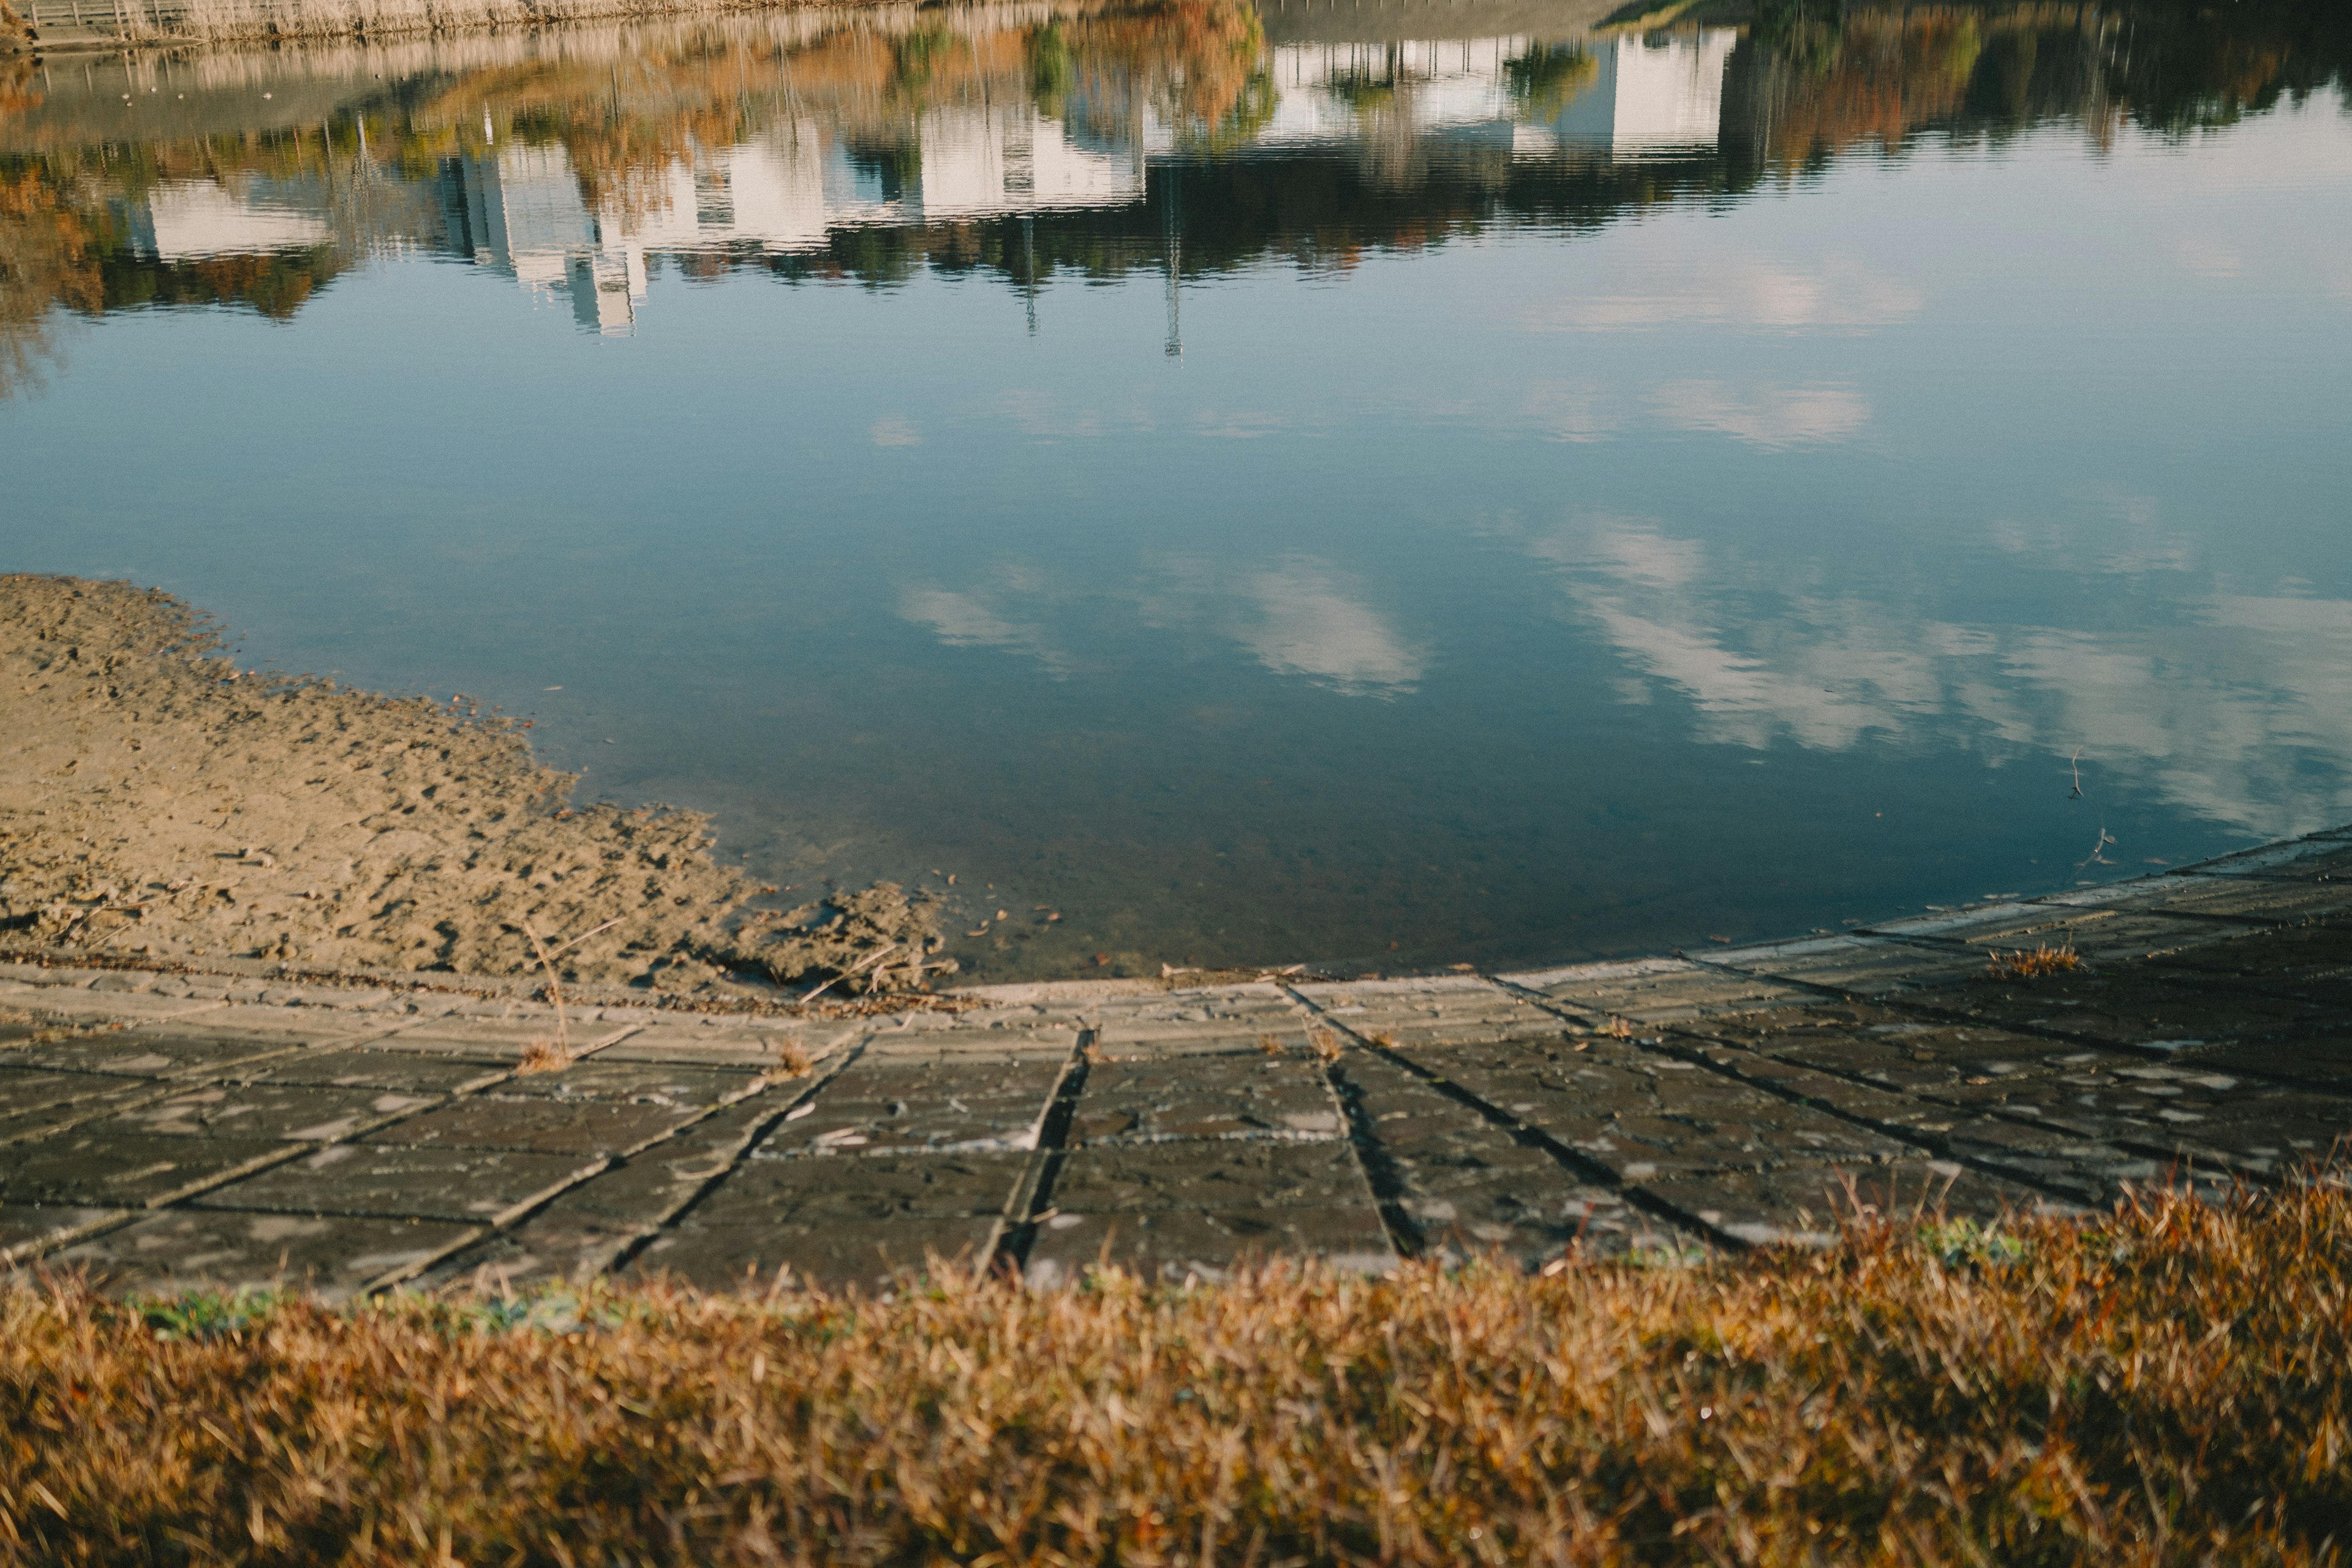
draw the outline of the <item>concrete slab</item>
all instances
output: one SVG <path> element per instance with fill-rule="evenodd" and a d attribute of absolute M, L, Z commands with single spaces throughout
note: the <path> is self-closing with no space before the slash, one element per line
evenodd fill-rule
<path fill-rule="evenodd" d="M 1377 1189 L 1404 1219 L 1422 1255 L 1458 1260 L 1496 1253 L 1523 1265 L 1541 1264 L 1574 1246 L 1602 1255 L 1675 1249 L 1686 1240 L 1654 1217 L 1631 1206 L 1618 1187 L 1583 1179 L 1548 1153 L 1521 1144 L 1507 1131 L 1375 1053 L 1355 1053 L 1337 1068 L 1343 1096 L 1371 1139 L 1364 1152 Z"/>
<path fill-rule="evenodd" d="M 282 1157 L 300 1146 L 264 1139 L 198 1138 L 104 1131 L 88 1125 L 33 1142 L 0 1147 L 0 1204 L 127 1208 L 158 1204 Z"/>
<path fill-rule="evenodd" d="M 1917 943 L 1859 938 L 1840 938 L 1725 955 L 1719 962 L 1797 985 L 1865 995 L 1883 995 L 1924 985 L 1952 983 L 1987 972 L 1987 959 L 1981 952 L 1945 951 Z"/>
<path fill-rule="evenodd" d="M 276 1038 L 140 1028 L 44 1041 L 28 1041 L 8 1049 L 5 1059 L 11 1067 L 51 1068 L 123 1078 L 157 1080 L 226 1070 L 240 1064 L 268 1059 L 302 1048 L 300 1045 Z"/>
<path fill-rule="evenodd" d="M 100 1288 L 121 1293 L 168 1295 L 193 1290 L 305 1290 L 331 1302 L 346 1300 L 382 1277 L 415 1267 L 473 1233 L 476 1227 L 445 1222 L 366 1219 L 174 1208 L 63 1249 L 50 1259 L 58 1267 L 88 1268 Z"/>
<path fill-rule="evenodd" d="M 485 1238 L 429 1273 L 419 1282 L 427 1286 L 483 1275 L 486 1283 L 522 1284 L 590 1279 L 611 1268 L 627 1249 L 655 1234 L 714 1180 L 725 1175 L 747 1147 L 760 1125 L 782 1106 L 753 1101 L 731 1105 L 561 1194 L 510 1231 Z"/>
<path fill-rule="evenodd" d="M 1298 988 L 1328 1021 L 1359 1038 L 1406 1045 L 1472 1045 L 1503 1040 L 1559 1038 L 1576 1026 L 1504 988 L 1475 977 L 1449 977 L 1424 982 L 1367 982 Z"/>
<path fill-rule="evenodd" d="M 232 1136 L 289 1142 L 326 1142 L 347 1138 L 435 1103 L 436 1097 L 366 1089 L 212 1084 L 188 1089 L 117 1113 L 92 1124 L 93 1131 L 213 1137 Z"/>
<path fill-rule="evenodd" d="M 370 1144 L 394 1143 L 416 1149 L 505 1150 L 549 1155 L 605 1157 L 625 1153 L 671 1131 L 698 1113 L 696 1108 L 660 1103 L 517 1097 L 484 1092 L 412 1116 L 362 1139 Z"/>
<path fill-rule="evenodd" d="M 1345 1142 L 1307 1143 L 1223 1140 L 1079 1149 L 1069 1153 L 1050 1190 L 1050 1205 L 1066 1213 L 1096 1214 L 1180 1209 L 1223 1212 L 1251 1207 L 1374 1210 L 1373 1196 L 1351 1148 Z"/>
<path fill-rule="evenodd" d="M 1588 1024 L 1601 1025 L 1614 1017 L 1638 1024 L 1655 1025 L 1721 1013 L 1749 1011 L 1810 996 L 1811 993 L 1759 975 L 1734 973 L 1678 960 L 1666 959 L 1538 972 L 1507 978 L 1581 1016 Z"/>
<path fill-rule="evenodd" d="M 982 1215 L 992 1220 L 1002 1212 L 1028 1167 L 1030 1155 L 1018 1152 L 887 1154 L 855 1159 L 761 1158 L 754 1152 L 707 1198 L 691 1209 L 680 1223 L 691 1226 L 784 1225 L 860 1226 L 883 1220 Z"/>
<path fill-rule="evenodd" d="M 0 1267 L 41 1257 L 60 1243 L 92 1229 L 128 1217 L 132 1211 L 116 1208 L 0 1204 Z"/>
<path fill-rule="evenodd" d="M 599 1055 L 558 1069 L 514 1074 L 497 1088 L 498 1097 L 543 1099 L 560 1101 L 604 1101 L 649 1104 L 698 1110 L 709 1109 L 760 1092 L 771 1080 L 767 1075 L 747 1069 L 611 1061 Z"/>
<path fill-rule="evenodd" d="M 278 1057 L 229 1069 L 219 1075 L 222 1081 L 372 1089 L 383 1091 L 421 1095 L 464 1093 L 506 1080 L 512 1075 L 513 1064 L 366 1049 L 320 1048 Z"/>
<path fill-rule="evenodd" d="M 194 1207 L 360 1217 L 436 1219 L 467 1224 L 499 1224 L 603 1165 L 601 1159 L 520 1152 L 339 1143 L 287 1164 L 217 1188 L 193 1201 Z M 173 1148 L 209 1147 L 213 1140 L 152 1140 Z"/>
<path fill-rule="evenodd" d="M 215 999 L 164 995 L 143 992 L 117 991 L 99 992 L 72 987 L 42 986 L 39 996 L 20 1001 L 16 1004 L 54 1018 L 76 1021 L 113 1021 L 152 1022 L 190 1017 L 219 1009 L 223 1004 Z"/>
<path fill-rule="evenodd" d="M 1266 1137 L 1329 1140 L 1342 1135 L 1342 1119 L 1318 1062 L 1303 1050 L 1303 1030 L 1294 1029 L 1302 1047 L 1284 1054 L 1204 1054 L 1099 1062 L 1090 1066 L 1071 1128 L 1074 1145 L 1228 1137 Z"/>

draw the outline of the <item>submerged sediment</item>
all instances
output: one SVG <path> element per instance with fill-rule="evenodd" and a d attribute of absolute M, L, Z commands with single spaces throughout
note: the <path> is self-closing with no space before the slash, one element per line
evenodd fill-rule
<path fill-rule="evenodd" d="M 389 698 L 317 679 L 241 669 L 224 656 L 220 629 L 190 606 L 159 591 L 57 576 L 0 575 L 0 937 L 47 947 L 165 960 L 233 956 L 300 962 L 304 966 L 449 971 L 478 976 L 554 973 L 566 979 L 697 992 L 834 979 L 848 993 L 911 983 L 940 967 L 928 905 L 887 884 L 788 912 L 761 903 L 772 889 L 712 859 L 708 819 L 696 812 L 571 802 L 575 778 L 538 763 L 519 724 L 468 699 Z"/>

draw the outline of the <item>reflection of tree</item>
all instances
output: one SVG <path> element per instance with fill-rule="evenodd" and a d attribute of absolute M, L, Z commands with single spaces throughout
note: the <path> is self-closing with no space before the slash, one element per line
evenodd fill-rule
<path fill-rule="evenodd" d="M 1547 121 L 1557 117 L 1573 99 L 1596 79 L 1599 62 L 1581 44 L 1553 45 L 1534 44 L 1524 53 L 1503 62 L 1504 79 L 1520 120 Z"/>
<path fill-rule="evenodd" d="M 1998 138 L 2032 124 L 2073 121 L 2104 142 L 2126 122 L 2163 134 L 2222 125 L 2352 77 L 2352 9 L 2330 0 L 2240 0 L 2220 7 L 2191 0 L 2147 0 L 2125 7 L 2084 5 L 1852 6 L 1831 0 L 1764 0 L 1728 86 L 1744 109 L 1752 147 L 1770 163 L 1791 168 L 1864 142 L 1895 148 L 1922 131 Z"/>

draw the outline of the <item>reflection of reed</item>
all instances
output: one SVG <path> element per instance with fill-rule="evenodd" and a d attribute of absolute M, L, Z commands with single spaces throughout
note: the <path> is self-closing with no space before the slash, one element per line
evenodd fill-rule
<path fill-rule="evenodd" d="M 761 12 L 820 12 L 841 9 L 849 0 L 110 0 L 106 5 L 76 6 L 71 0 L 22 0 L 40 27 L 45 43 L 80 39 L 157 45 L 379 39 L 498 29 L 512 32 L 567 24 L 671 18 L 712 18 Z M 1044 15 L 1065 5 L 920 7 L 955 31 L 968 31 L 972 24 L 955 20 L 957 11 L 986 13 L 986 26 L 1002 26 L 1013 11 Z M 878 12 L 915 14 L 917 5 L 883 5 Z"/>

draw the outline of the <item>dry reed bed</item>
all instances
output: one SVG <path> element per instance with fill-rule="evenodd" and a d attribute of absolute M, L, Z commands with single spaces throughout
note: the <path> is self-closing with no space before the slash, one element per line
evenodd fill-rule
<path fill-rule="evenodd" d="M 1103 1274 L 1086 1290 L 1038 1293 L 953 1277 L 880 1301 L 798 1294 L 741 1299 L 647 1287 L 583 1299 L 584 1330 L 488 1299 L 399 1300 L 346 1314 L 299 1303 L 203 1309 L 226 1329 L 170 1338 L 187 1313 L 126 1311 L 67 1284 L 0 1300 L 0 1559 L 51 1563 L 2302 1563 L 2340 1561 L 2352 1516 L 2352 1195 L 2319 1184 L 2215 1205 L 2156 1194 L 2091 1224 L 2022 1219 L 2005 1234 L 1912 1223 L 1859 1228 L 1824 1253 L 1763 1253 L 1691 1268 L 1569 1261 L 1546 1277 L 1416 1267 L 1388 1281 L 1279 1268 L 1219 1287 L 1161 1290 Z"/>
<path fill-rule="evenodd" d="M 78 25 L 94 28 L 114 42 L 155 46 L 180 46 L 261 41 L 387 37 L 495 28 L 530 29 L 589 21 L 712 17 L 759 10 L 825 8 L 857 5 L 860 0 L 111 0 L 106 5 L 84 7 Z M 40 0 L 38 14 L 43 23 L 56 28 L 76 19 L 72 0 Z"/>

